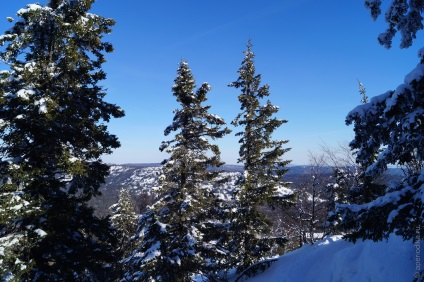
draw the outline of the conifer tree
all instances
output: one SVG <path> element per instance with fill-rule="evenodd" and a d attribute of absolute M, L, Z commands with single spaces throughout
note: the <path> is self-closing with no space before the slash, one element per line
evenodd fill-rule
<path fill-rule="evenodd" d="M 235 235 L 230 245 L 235 253 L 235 264 L 239 273 L 243 273 L 250 266 L 267 257 L 273 245 L 282 243 L 282 241 L 269 238 L 271 223 L 264 214 L 259 211 L 259 207 L 268 204 L 274 205 L 288 203 L 292 193 L 285 187 L 289 184 L 282 182 L 282 176 L 288 171 L 285 167 L 290 161 L 281 158 L 289 149 L 283 147 L 287 140 L 273 140 L 272 135 L 274 131 L 287 121 L 272 116 L 280 109 L 272 104 L 269 100 L 261 106 L 262 99 L 270 95 L 268 85 L 261 86 L 261 75 L 255 73 L 254 56 L 252 45 L 249 39 L 242 64 L 238 72 L 239 78 L 228 86 L 242 90 L 238 98 L 241 104 L 241 111 L 231 123 L 236 126 L 241 126 L 243 130 L 235 135 L 242 137 L 239 141 L 240 147 L 238 162 L 244 164 L 244 176 L 239 180 L 240 190 L 237 196 L 237 211 L 234 216 L 232 229 Z"/>
<path fill-rule="evenodd" d="M 209 113 L 210 106 L 205 106 L 201 104 L 207 100 L 206 95 L 211 87 L 205 82 L 195 92 L 195 81 L 186 61 L 182 61 L 179 66 L 173 89 L 173 94 L 182 107 L 174 111 L 175 115 L 172 124 L 165 129 L 165 135 L 175 132 L 173 140 L 163 142 L 160 151 L 166 150 L 171 156 L 163 162 L 163 173 L 160 178 L 159 199 L 141 218 L 139 225 L 139 235 L 143 242 L 128 261 L 132 269 L 127 275 L 127 279 L 139 281 L 192 281 L 194 274 L 204 274 L 209 271 L 207 263 L 210 256 L 210 244 L 204 241 L 204 233 L 205 223 L 210 217 L 211 202 L 214 198 L 213 192 L 206 184 L 216 179 L 220 171 L 207 169 L 221 166 L 219 147 L 209 142 L 222 137 L 230 132 L 227 128 L 222 128 L 225 124 L 224 119 Z"/>
<path fill-rule="evenodd" d="M 117 252 L 120 258 L 124 259 L 129 256 L 131 252 L 134 248 L 135 244 L 134 240 L 130 239 L 135 235 L 137 228 L 137 219 L 138 217 L 135 212 L 135 208 L 130 195 L 129 189 L 121 187 L 118 202 L 110 207 L 113 213 L 111 220 L 112 224 L 115 229 L 115 233 L 118 241 L 117 246 Z"/>
<path fill-rule="evenodd" d="M 351 162 L 343 168 L 337 168 L 336 172 L 336 182 L 339 187 L 343 187 L 342 191 L 343 191 L 345 197 L 344 201 L 340 196 L 337 201 L 332 201 L 334 208 L 336 202 L 346 204 L 346 203 L 359 204 L 370 202 L 378 197 L 383 195 L 387 186 L 378 182 L 385 176 L 382 175 L 377 178 L 371 177 L 365 173 L 366 168 L 376 160 L 380 151 L 377 151 L 372 158 L 368 158 L 368 163 L 365 164 L 356 162 L 352 163 Z M 360 95 L 362 95 L 361 104 L 367 104 L 369 101 L 366 91 L 362 83 L 358 81 L 359 91 Z M 349 155 L 353 157 L 356 155 L 356 151 L 350 151 Z M 333 208 L 331 214 L 335 216 Z M 354 172 L 350 170 L 354 168 Z"/>
<path fill-rule="evenodd" d="M 424 90 L 424 53 L 422 49 L 419 53 L 420 63 L 405 78 L 403 83 L 394 90 L 375 96 L 366 103 L 358 106 L 349 113 L 346 119 L 346 125 L 354 124 L 355 139 L 349 144 L 351 148 L 357 151 L 356 161 L 364 168 L 364 178 L 374 179 L 386 171 L 389 165 L 396 165 L 405 169 L 405 178 L 399 182 L 393 182 L 376 198 L 371 197 L 365 198 L 359 204 L 339 204 L 337 210 L 342 219 L 342 224 L 354 231 L 346 237 L 354 241 L 361 239 L 371 239 L 376 241 L 388 238 L 391 233 L 401 235 L 404 239 L 423 238 L 424 210 L 423 198 L 424 190 L 424 123 L 424 114 L 422 106 L 424 102 Z M 401 36 L 401 47 L 406 48 L 410 46 L 418 31 L 423 28 L 422 19 L 423 1 L 393 1 L 385 14 L 389 27 L 379 38 L 380 43 L 389 49 L 395 34 L 400 30 Z M 376 18 L 380 15 L 382 1 L 372 0 L 366 0 L 365 4 L 370 9 L 372 17 Z"/>
<path fill-rule="evenodd" d="M 96 218 L 87 203 L 91 198 L 100 194 L 99 189 L 109 171 L 109 167 L 101 161 L 101 155 L 110 153 L 113 148 L 120 147 L 117 137 L 108 133 L 106 123 L 113 117 L 123 117 L 123 111 L 118 107 L 103 100 L 106 93 L 99 83 L 107 77 L 101 67 L 105 61 L 104 54 L 113 51 L 111 44 L 102 41 L 103 34 L 109 34 L 114 21 L 88 12 L 95 0 L 49 0 L 46 5 L 31 4 L 17 12 L 19 20 L 14 23 L 13 27 L 0 37 L 0 58 L 7 66 L 0 74 L 0 174 L 1 178 L 0 193 L 0 205 L 3 210 L 19 209 L 19 213 L 3 218 L 0 224 L 0 239 L 8 247 L 16 236 L 23 239 L 12 248 L 5 248 L 5 257 L 15 257 L 24 267 L 12 269 L 6 264 L 1 264 L 0 268 L 8 270 L 8 278 L 19 278 L 26 281 L 57 281 L 108 280 L 102 276 L 106 265 L 114 261 L 112 244 L 114 240 L 108 219 Z M 7 200 L 10 195 L 20 197 L 21 204 L 7 208 Z"/>
<path fill-rule="evenodd" d="M 407 168 L 404 180 L 400 182 L 393 182 L 387 188 L 382 190 L 377 187 L 370 189 L 369 185 L 363 187 L 362 199 L 357 205 L 338 205 L 338 213 L 343 219 L 342 224 L 354 231 L 346 237 L 355 241 L 359 239 L 371 239 L 376 241 L 387 238 L 393 231 L 407 239 L 413 238 L 424 222 L 424 210 L 422 198 L 424 183 L 423 170 L 424 158 L 422 150 L 423 146 L 423 130 L 421 122 L 424 118 L 421 106 L 424 102 L 422 95 L 423 77 L 415 76 L 424 69 L 422 63 L 405 78 L 405 83 L 393 91 L 389 91 L 370 99 L 369 103 L 360 105 L 349 113 L 346 120 L 346 124 L 354 124 L 355 138 L 350 144 L 351 148 L 358 150 L 357 160 L 364 168 L 364 179 L 374 179 L 384 173 L 389 165 L 396 165 Z M 367 190 L 371 192 L 379 191 L 384 193 L 376 196 L 364 194 Z"/>

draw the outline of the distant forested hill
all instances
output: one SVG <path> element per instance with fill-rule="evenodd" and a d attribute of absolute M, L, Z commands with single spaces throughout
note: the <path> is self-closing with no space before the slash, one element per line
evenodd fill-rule
<path fill-rule="evenodd" d="M 136 164 L 111 165 L 110 174 L 106 179 L 106 183 L 101 188 L 102 195 L 90 201 L 91 205 L 95 207 L 97 214 L 104 215 L 110 214 L 109 207 L 117 202 L 120 187 L 125 187 L 129 189 L 137 208 L 136 212 L 152 199 L 152 191 L 158 184 L 158 179 L 162 165 L 153 163 L 142 163 Z M 284 177 L 284 181 L 292 182 L 291 188 L 297 189 L 305 178 L 309 177 L 310 167 L 308 166 L 294 165 L 296 166 L 289 166 L 289 171 Z M 221 168 L 226 171 L 227 176 L 229 176 L 229 182 L 220 188 L 224 194 L 234 189 L 234 184 L 239 173 L 243 172 L 243 167 L 238 165 L 225 165 Z M 391 168 L 387 175 L 387 181 L 401 178 L 402 173 L 399 169 Z M 324 167 L 325 173 L 329 177 L 332 173 L 332 167 Z"/>

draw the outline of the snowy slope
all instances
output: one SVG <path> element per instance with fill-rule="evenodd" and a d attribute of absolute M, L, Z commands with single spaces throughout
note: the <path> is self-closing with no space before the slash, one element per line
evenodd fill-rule
<path fill-rule="evenodd" d="M 388 242 L 385 241 L 376 243 L 369 241 L 359 241 L 355 244 L 342 240 L 340 236 L 331 236 L 313 245 L 308 245 L 287 254 L 283 256 L 268 269 L 263 273 L 248 280 L 250 282 L 265 282 L 269 281 L 276 282 L 314 282 L 364 282 L 368 281 L 373 282 L 411 282 L 415 276 L 416 256 L 416 247 L 412 241 L 402 241 L 402 237 L 391 236 Z M 420 241 L 422 246 L 424 241 Z"/>
<path fill-rule="evenodd" d="M 97 215 L 102 216 L 110 214 L 109 207 L 117 202 L 120 188 L 124 187 L 130 190 L 132 196 L 136 199 L 137 196 L 144 193 L 149 194 L 159 186 L 158 179 L 161 173 L 161 166 L 158 164 L 131 164 L 127 165 L 110 165 L 110 175 L 105 180 L 105 184 L 102 185 L 100 189 L 102 195 L 94 198 L 90 201 L 90 205 L 95 208 Z M 222 170 L 226 170 L 222 176 L 229 178 L 228 182 L 214 188 L 216 193 L 218 193 L 224 198 L 228 198 L 229 196 L 235 188 L 235 184 L 242 169 L 240 166 L 223 166 Z"/>
<path fill-rule="evenodd" d="M 161 173 L 161 166 L 152 164 L 138 164 L 134 165 L 110 165 L 110 174 L 106 179 L 106 183 L 102 186 L 101 191 L 110 190 L 114 190 L 118 194 L 120 187 L 125 187 L 131 190 L 133 194 L 147 193 L 151 193 L 154 189 L 158 187 L 158 178 Z M 240 172 L 240 166 L 224 166 L 223 169 L 227 171 L 223 173 L 223 177 L 229 177 L 229 181 L 220 187 L 221 190 L 219 192 L 223 193 L 231 191 L 235 188 L 235 183 Z"/>

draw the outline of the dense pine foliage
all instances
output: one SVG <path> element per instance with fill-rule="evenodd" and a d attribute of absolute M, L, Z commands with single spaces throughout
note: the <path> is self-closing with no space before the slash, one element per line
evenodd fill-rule
<path fill-rule="evenodd" d="M 137 228 L 137 221 L 138 217 L 135 211 L 135 207 L 132 200 L 129 189 L 121 187 L 119 195 L 119 199 L 117 203 L 111 206 L 110 209 L 113 213 L 111 217 L 112 226 L 115 228 L 115 236 L 117 240 L 116 250 L 116 254 L 122 266 L 116 266 L 122 276 L 125 271 L 125 266 L 122 262 L 122 260 L 129 256 L 134 248 L 136 242 L 132 238 L 136 232 Z"/>
<path fill-rule="evenodd" d="M 251 42 L 249 40 L 242 64 L 238 71 L 239 75 L 238 79 L 229 85 L 241 91 L 238 97 L 241 111 L 233 121 L 233 125 L 242 127 L 242 130 L 235 135 L 241 137 L 239 141 L 240 148 L 238 161 L 244 165 L 244 174 L 239 181 L 240 189 L 236 199 L 237 206 L 232 223 L 231 230 L 235 233 L 231 240 L 231 250 L 236 256 L 235 266 L 240 273 L 247 271 L 250 266 L 266 258 L 275 244 L 280 245 L 284 242 L 284 238 L 270 238 L 271 221 L 257 208 L 264 205 L 281 205 L 289 203 L 292 195 L 288 193 L 286 187 L 289 183 L 283 183 L 281 178 L 288 170 L 284 167 L 290 162 L 281 158 L 289 149 L 282 147 L 288 140 L 273 140 L 272 135 L 274 131 L 287 121 L 272 116 L 280 109 L 272 104 L 269 100 L 261 106 L 262 99 L 270 95 L 268 85 L 261 86 L 261 74 L 256 74 Z M 248 270 L 254 272 L 257 270 Z"/>
<path fill-rule="evenodd" d="M 206 95 L 211 88 L 206 82 L 195 92 L 195 81 L 186 61 L 182 61 L 179 66 L 173 89 L 173 94 L 182 107 L 174 111 L 175 115 L 172 124 L 165 129 L 165 135 L 175 132 L 174 139 L 162 143 L 160 150 L 166 150 L 171 156 L 163 162 L 163 174 L 160 178 L 159 200 L 141 217 L 138 230 L 141 243 L 129 260 L 131 270 L 126 277 L 133 281 L 191 281 L 194 274 L 208 274 L 209 260 L 213 260 L 213 245 L 205 240 L 206 222 L 213 220 L 211 216 L 212 202 L 215 197 L 208 184 L 217 179 L 221 171 L 217 170 L 211 171 L 207 168 L 215 168 L 222 165 L 219 148 L 209 141 L 222 137 L 230 132 L 227 128 L 222 128 L 225 124 L 224 119 L 209 113 L 210 106 L 201 105 L 207 100 Z"/>
<path fill-rule="evenodd" d="M 87 206 L 87 201 L 98 194 L 98 190 L 108 172 L 108 166 L 102 163 L 100 157 L 120 145 L 116 136 L 109 134 L 104 123 L 115 117 L 123 117 L 123 110 L 102 100 L 106 93 L 98 83 L 107 77 L 101 68 L 105 53 L 112 51 L 112 45 L 102 41 L 102 36 L 110 32 L 114 21 L 88 13 L 93 1 L 86 0 L 64 1 L 54 0 L 43 6 L 32 4 L 17 13 L 20 18 L 6 34 L 0 37 L 0 45 L 5 47 L 0 53 L 0 58 L 7 64 L 8 69 L 1 71 L 0 86 L 0 135 L 1 171 L 0 202 L 2 214 L 0 225 L 0 239 L 4 248 L 0 272 L 4 277 L 38 281 L 64 280 L 68 281 L 103 280 L 98 274 L 106 272 L 105 267 L 113 261 L 113 238 L 108 220 L 94 217 L 92 208 Z"/>

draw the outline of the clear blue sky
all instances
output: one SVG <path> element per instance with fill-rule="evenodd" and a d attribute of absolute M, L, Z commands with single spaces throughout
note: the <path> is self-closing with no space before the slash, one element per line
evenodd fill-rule
<path fill-rule="evenodd" d="M 278 1 L 264 0 L 199 1 L 194 0 L 172 1 L 135 1 L 97 0 L 91 12 L 115 19 L 117 23 L 112 34 L 104 38 L 114 44 L 115 52 L 107 56 L 108 61 L 104 66 L 109 78 L 103 83 L 108 89 L 107 101 L 118 104 L 126 111 L 126 117 L 112 121 L 108 129 L 120 138 L 122 146 L 103 160 L 114 163 L 161 162 L 167 155 L 158 151 L 161 141 L 168 140 L 163 134 L 165 127 L 172 122 L 173 110 L 178 107 L 171 90 L 179 61 L 187 59 L 198 85 L 207 80 L 212 87 L 207 104 L 212 106 L 211 113 L 218 114 L 230 123 L 239 111 L 236 89 L 226 86 L 238 78 L 237 71 L 241 63 L 247 40 L 251 37 L 256 58 L 256 71 L 262 74 L 262 82 L 270 85 L 270 102 L 281 107 L 278 117 L 290 120 L 276 132 L 275 139 L 289 139 L 287 146 L 293 149 L 284 156 L 295 164 L 308 164 L 308 151 L 316 149 L 324 142 L 331 146 L 351 140 L 353 136 L 352 126 L 347 127 L 344 122 L 347 113 L 360 103 L 357 78 L 363 83 L 369 97 L 394 89 L 403 82 L 404 76 L 418 64 L 417 50 L 424 46 L 421 31 L 412 48 L 399 50 L 399 37 L 395 38 L 392 49 L 388 50 L 379 45 L 376 38 L 386 28 L 383 17 L 374 23 L 361 0 L 333 1 L 327 0 L 317 1 L 295 0 Z M 229 126 L 234 132 L 219 142 L 223 160 L 230 164 L 235 164 L 238 157 L 238 139 L 233 134 L 240 129 Z M 11 26 L 6 20 L 7 16 L 15 17 L 15 11 L 37 1 L 24 0 L 14 0 L 1 2 L 0 27 L 1 33 Z"/>

